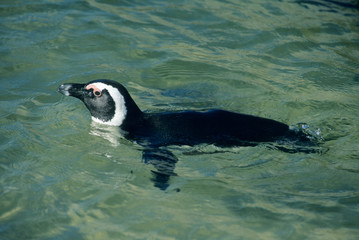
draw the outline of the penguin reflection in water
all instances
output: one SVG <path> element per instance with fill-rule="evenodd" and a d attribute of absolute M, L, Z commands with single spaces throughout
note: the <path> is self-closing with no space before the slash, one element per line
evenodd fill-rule
<path fill-rule="evenodd" d="M 140 110 L 124 86 L 115 81 L 100 79 L 84 84 L 62 84 L 59 88 L 60 93 L 80 99 L 90 111 L 93 121 L 107 125 L 118 126 L 126 139 L 133 141 L 144 147 L 143 154 L 143 159 L 145 163 L 153 165 L 157 171 L 153 171 L 155 186 L 163 190 L 167 189 L 169 177 L 174 174 L 174 168 L 178 159 L 169 151 L 162 147 L 173 145 L 186 145 L 193 146 L 199 144 L 212 144 L 221 147 L 244 146 L 254 146 L 260 143 L 288 141 L 295 142 L 310 143 L 309 137 L 301 131 L 291 130 L 288 125 L 274 120 L 248 115 L 221 110 L 172 112 L 158 113 L 147 113 Z"/>

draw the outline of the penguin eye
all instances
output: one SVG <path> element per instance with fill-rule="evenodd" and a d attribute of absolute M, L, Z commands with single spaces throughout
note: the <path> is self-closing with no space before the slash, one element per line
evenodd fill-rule
<path fill-rule="evenodd" d="M 103 94 L 102 93 L 101 89 L 98 88 L 98 86 L 97 88 L 95 84 L 90 84 L 88 85 L 87 85 L 85 89 L 90 93 L 90 92 L 94 95 L 92 96 L 99 97 Z"/>
<path fill-rule="evenodd" d="M 97 90 L 93 90 L 93 94 L 97 97 L 100 97 L 101 95 L 101 91 Z"/>

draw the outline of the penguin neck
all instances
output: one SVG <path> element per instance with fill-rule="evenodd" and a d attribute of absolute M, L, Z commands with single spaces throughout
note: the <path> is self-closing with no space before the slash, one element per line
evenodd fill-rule
<path fill-rule="evenodd" d="M 137 105 L 129 94 L 126 96 L 125 97 L 125 103 L 127 111 L 126 116 L 124 120 L 120 126 L 121 129 L 128 131 L 134 126 L 136 126 L 138 122 L 142 120 L 144 114 Z"/>

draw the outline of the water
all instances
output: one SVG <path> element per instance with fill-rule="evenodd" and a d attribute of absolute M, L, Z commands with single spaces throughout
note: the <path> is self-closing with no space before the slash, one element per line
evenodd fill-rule
<path fill-rule="evenodd" d="M 0 239 L 308 239 L 356 239 L 359 234 L 359 113 L 359 42 L 358 1 L 263 1 L 219 1 L 215 0 L 169 1 L 8 1 L 0 2 L 1 101 L 0 108 Z M 150 111 L 218 108 L 271 118 L 295 126 L 302 122 L 323 139 L 321 153 L 288 153 L 270 149 L 264 146 L 223 149 L 210 146 L 185 147 L 173 146 L 169 148 L 179 159 L 168 189 L 164 192 L 153 186 L 151 171 L 152 167 L 141 162 L 141 147 L 116 135 L 113 130 L 91 124 L 89 114 L 81 102 L 58 94 L 57 87 L 63 82 L 85 82 L 99 78 L 116 79 L 126 86 L 141 109 Z"/>

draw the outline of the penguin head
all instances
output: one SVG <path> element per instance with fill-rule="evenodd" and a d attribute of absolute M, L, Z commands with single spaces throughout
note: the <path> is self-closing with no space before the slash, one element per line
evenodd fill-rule
<path fill-rule="evenodd" d="M 67 96 L 72 96 L 81 100 L 90 111 L 93 121 L 114 126 L 122 126 L 130 122 L 130 118 L 136 118 L 142 113 L 133 100 L 126 89 L 120 83 L 111 80 L 99 79 L 83 84 L 72 83 L 66 84 L 62 84 L 59 88 L 59 92 Z"/>

